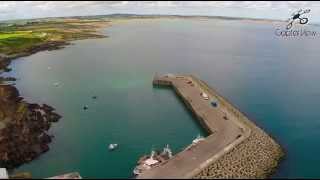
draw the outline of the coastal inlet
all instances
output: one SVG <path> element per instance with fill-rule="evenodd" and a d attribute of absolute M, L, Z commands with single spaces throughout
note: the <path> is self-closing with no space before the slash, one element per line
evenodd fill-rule
<path fill-rule="evenodd" d="M 5 168 L 12 169 L 33 160 L 43 153 L 49 150 L 48 144 L 52 141 L 52 136 L 48 134 L 51 124 L 58 121 L 62 116 L 54 112 L 54 108 L 45 104 L 42 105 L 29 103 L 22 98 L 15 86 L 8 84 L 9 81 L 16 81 L 15 77 L 2 77 L 2 72 L 10 72 L 11 68 L 8 67 L 13 60 L 31 55 L 41 51 L 48 51 L 61 49 L 70 44 L 71 41 L 92 38 L 105 38 L 106 36 L 97 32 L 102 28 L 106 26 L 109 22 L 101 19 L 97 20 L 75 19 L 67 19 L 57 22 L 55 20 L 47 21 L 36 21 L 31 20 L 25 23 L 9 24 L 4 23 L 0 24 L 0 166 Z"/>

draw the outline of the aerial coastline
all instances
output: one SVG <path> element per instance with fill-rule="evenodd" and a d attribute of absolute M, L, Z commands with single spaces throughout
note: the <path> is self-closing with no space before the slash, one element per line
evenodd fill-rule
<path fill-rule="evenodd" d="M 17 80 L 13 77 L 2 77 L 1 74 L 12 70 L 8 67 L 12 60 L 22 57 L 31 55 L 40 51 L 60 49 L 71 44 L 71 41 L 92 38 L 105 38 L 106 36 L 98 32 L 109 24 L 109 21 L 99 20 L 94 21 L 92 20 L 66 19 L 62 21 L 31 21 L 21 24 L 5 24 L 0 27 L 0 110 L 0 126 L 1 130 L 0 135 L 1 138 L 0 143 L 0 161 L 1 167 L 12 169 L 31 161 L 39 156 L 49 150 L 49 144 L 54 136 L 48 133 L 52 123 L 56 123 L 62 116 L 56 113 L 54 108 L 45 104 L 41 105 L 27 102 L 19 94 L 19 90 L 11 83 L 7 83 Z"/>
<path fill-rule="evenodd" d="M 2 147 L 10 146 L 7 139 L 11 137 L 13 131 L 17 134 L 22 130 L 16 125 L 22 121 L 25 121 L 24 128 L 30 129 L 37 129 L 36 133 L 29 135 L 30 139 L 18 140 L 11 139 L 16 145 L 26 141 L 31 141 L 23 149 L 26 151 L 21 151 L 20 156 L 6 156 L 16 150 L 12 149 L 3 150 L 4 154 L 0 154 L 0 157 L 4 167 L 11 169 L 23 164 L 31 161 L 43 153 L 49 150 L 49 144 L 53 136 L 49 135 L 47 132 L 53 122 L 57 122 L 61 117 L 58 112 L 54 112 L 54 108 L 47 105 L 42 105 L 25 102 L 14 85 L 8 85 L 7 82 L 14 82 L 15 77 L 1 77 L 1 72 L 10 71 L 9 66 L 11 61 L 21 57 L 28 56 L 40 51 L 60 49 L 71 44 L 73 40 L 78 40 L 94 38 L 104 38 L 108 37 L 98 32 L 103 28 L 119 22 L 124 22 L 133 19 L 156 19 L 159 17 L 137 17 L 127 18 L 126 17 L 113 20 L 111 19 L 102 19 L 94 20 L 72 18 L 55 21 L 47 21 L 43 22 L 33 21 L 23 25 L 17 25 L 14 30 L 17 34 L 15 38 L 19 38 L 21 30 L 23 35 L 32 36 L 32 39 L 40 37 L 40 41 L 32 45 L 28 44 L 17 51 L 13 49 L 8 49 L 0 48 L 0 100 L 4 102 L 0 106 L 0 119 L 14 119 L 7 125 L 12 129 L 4 129 L 2 135 L 6 141 L 0 141 L 0 142 L 7 145 Z M 249 122 L 244 121 L 253 131 L 249 138 L 216 162 L 194 175 L 195 178 L 220 177 L 268 177 L 277 166 L 279 161 L 283 155 L 281 148 L 264 133 Z M 252 170 L 252 166 L 255 166 L 254 157 L 251 163 L 244 163 L 244 159 L 253 157 L 251 153 L 258 155 L 263 154 L 266 158 L 261 165 L 262 171 L 258 171 Z M 244 166 L 245 170 L 243 174 L 235 173 L 224 168 L 233 168 L 236 166 Z M 38 118 L 18 118 L 12 115 L 23 109 L 22 117 L 27 117 L 27 114 L 36 114 Z M 162 18 L 183 18 L 188 19 L 197 18 L 209 18 L 207 17 L 191 17 L 165 16 Z M 33 32 L 33 26 L 40 26 L 44 27 L 45 31 Z M 42 122 L 40 127 L 31 126 L 29 122 L 36 121 Z M 11 112 L 6 111 L 5 107 L 12 107 Z M 41 148 L 36 150 L 34 148 L 35 143 Z M 52 31 L 52 27 L 58 27 L 58 31 Z M 42 139 L 34 138 L 42 134 Z M 263 147 L 263 151 L 259 151 L 258 146 Z M 14 94 L 9 99 L 7 94 Z M 11 26 L 1 29 L 5 31 Z M 8 43 L 5 41 L 2 42 L 0 37 L 0 43 Z M 229 20 L 240 20 L 231 18 Z M 62 23 L 66 27 L 60 26 Z M 12 35 L 12 32 L 7 33 Z M 266 142 L 261 144 L 261 141 Z M 6 124 L 8 122 L 1 122 Z M 37 113 L 38 111 L 43 113 Z"/>

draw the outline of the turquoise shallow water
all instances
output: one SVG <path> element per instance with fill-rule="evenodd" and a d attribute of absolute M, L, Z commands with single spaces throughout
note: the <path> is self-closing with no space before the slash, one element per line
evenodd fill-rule
<path fill-rule="evenodd" d="M 158 89 L 152 87 L 152 77 L 155 72 L 188 73 L 196 74 L 215 88 L 243 111 L 256 123 L 274 137 L 287 151 L 286 157 L 273 177 L 320 177 L 317 165 L 320 159 L 317 155 L 320 145 L 320 114 L 318 110 L 320 106 L 320 83 L 317 83 L 320 66 L 318 48 L 320 38 L 281 38 L 274 35 L 276 25 L 272 24 L 250 23 L 242 21 L 223 21 L 211 20 L 207 21 L 187 20 L 153 20 L 151 21 L 134 21 L 115 25 L 104 31 L 110 38 L 78 41 L 62 50 L 38 53 L 13 62 L 11 66 L 14 70 L 9 74 L 18 78 L 17 86 L 23 96 L 30 102 L 47 103 L 55 107 L 63 117 L 50 131 L 55 137 L 50 151 L 31 163 L 22 166 L 16 171 L 31 171 L 34 176 L 41 178 L 78 170 L 83 177 L 108 178 L 130 178 L 132 169 L 140 155 L 149 152 L 152 147 L 159 148 L 168 143 L 177 152 L 189 144 L 198 133 L 204 133 L 201 128 L 171 89 Z M 107 149 L 108 143 L 120 143 L 119 149 L 110 153 Z M 88 111 L 83 111 L 82 107 L 86 104 L 90 106 Z M 57 88 L 52 85 L 56 82 L 60 82 L 62 86 Z M 90 98 L 94 95 L 98 96 L 97 101 Z"/>

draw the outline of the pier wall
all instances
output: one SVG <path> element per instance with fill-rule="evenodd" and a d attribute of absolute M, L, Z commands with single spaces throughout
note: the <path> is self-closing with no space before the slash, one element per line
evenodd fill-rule
<path fill-rule="evenodd" d="M 208 134 L 212 134 L 213 132 L 212 130 L 207 124 L 203 118 L 202 115 L 197 112 L 190 103 L 192 101 L 186 97 L 184 97 L 180 91 L 179 90 L 179 89 L 174 86 L 173 87 L 173 88 L 175 92 L 178 96 L 184 103 L 186 106 L 193 114 L 199 121 L 201 125 L 206 131 Z"/>
<path fill-rule="evenodd" d="M 172 87 L 174 91 L 180 99 L 192 113 L 199 121 L 201 126 L 205 129 L 208 134 L 212 134 L 213 132 L 204 120 L 202 116 L 193 108 L 191 104 L 190 105 L 191 100 L 186 97 L 183 96 L 179 89 L 174 86 L 171 81 L 161 80 L 161 78 L 154 78 L 153 83 L 154 86 L 163 86 Z"/>
<path fill-rule="evenodd" d="M 264 178 L 270 176 L 278 165 L 279 162 L 284 154 L 282 148 L 267 134 L 246 117 L 244 113 L 241 112 L 226 99 L 204 82 L 192 75 L 183 75 L 193 81 L 204 91 L 218 100 L 220 106 L 225 108 L 228 112 L 233 114 L 237 120 L 233 120 L 244 132 L 241 137 L 230 144 L 210 158 L 209 158 L 204 162 L 198 165 L 199 166 L 186 174 L 181 178 Z M 154 85 L 158 85 L 171 86 L 187 107 L 195 116 L 206 131 L 210 134 L 207 138 L 213 138 L 215 130 L 209 127 L 203 114 L 193 107 L 191 97 L 190 99 L 181 92 L 179 88 L 177 88 L 173 82 L 159 78 L 155 78 L 153 82 Z"/>
<path fill-rule="evenodd" d="M 193 177 L 195 178 L 266 178 L 270 176 L 275 170 L 279 162 L 284 155 L 283 149 L 276 143 L 274 139 L 267 134 L 260 128 L 251 121 L 240 111 L 226 99 L 217 92 L 206 83 L 200 80 L 194 76 L 190 75 L 194 81 L 197 81 L 209 94 L 213 94 L 223 106 L 224 106 L 231 112 L 241 121 L 248 126 L 251 130 L 251 135 L 244 141 L 231 151 L 225 155 L 215 163 L 211 164 L 205 168 L 198 174 Z"/>

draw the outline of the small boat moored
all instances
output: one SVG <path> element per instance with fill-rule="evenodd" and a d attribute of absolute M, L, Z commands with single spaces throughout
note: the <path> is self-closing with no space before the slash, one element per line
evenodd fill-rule
<path fill-rule="evenodd" d="M 137 164 L 139 164 L 134 168 L 133 173 L 136 176 L 142 174 L 143 172 L 151 169 L 158 166 L 164 162 L 165 162 L 171 158 L 173 157 L 172 152 L 168 145 L 167 145 L 162 149 L 164 150 L 160 153 L 156 151 L 152 150 L 150 155 L 145 155 L 140 158 Z"/>
<path fill-rule="evenodd" d="M 87 105 L 86 105 L 82 108 L 85 110 L 86 110 L 90 107 Z"/>
<path fill-rule="evenodd" d="M 206 139 L 199 134 L 192 142 L 189 146 L 186 147 L 185 150 L 189 150 L 193 147 L 195 146 L 202 141 Z"/>
<path fill-rule="evenodd" d="M 204 140 L 206 138 L 203 137 L 199 134 L 192 142 L 192 144 L 196 144 Z"/>
<path fill-rule="evenodd" d="M 118 144 L 109 144 L 108 148 L 111 152 L 112 151 L 118 147 Z"/>
<path fill-rule="evenodd" d="M 59 87 L 61 85 L 59 84 L 61 83 L 57 82 L 53 84 L 55 87 Z"/>

